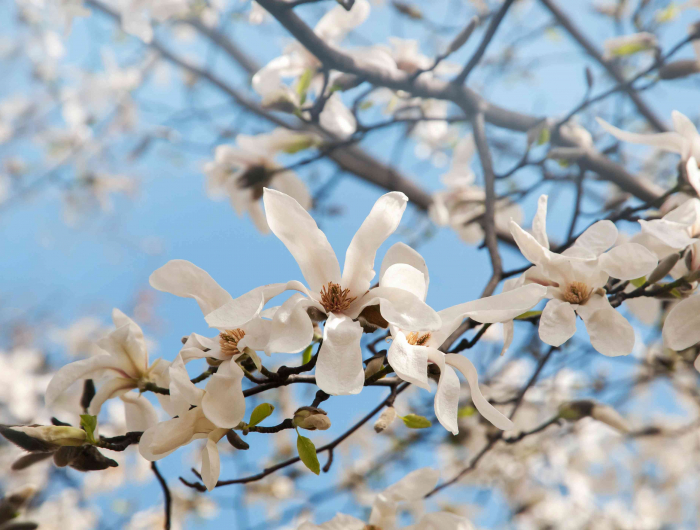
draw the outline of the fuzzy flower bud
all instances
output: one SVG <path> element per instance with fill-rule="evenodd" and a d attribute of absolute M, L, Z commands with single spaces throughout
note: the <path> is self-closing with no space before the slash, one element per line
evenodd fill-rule
<path fill-rule="evenodd" d="M 663 259 L 653 271 L 648 275 L 647 281 L 649 284 L 653 284 L 663 279 L 667 275 L 680 259 L 680 254 L 675 253 L 670 255 Z"/>
<path fill-rule="evenodd" d="M 630 429 L 625 419 L 616 411 L 612 407 L 589 400 L 581 400 L 563 403 L 559 408 L 559 416 L 564 419 L 573 422 L 577 421 L 587 416 L 606 424 L 618 431 L 622 433 L 629 433 Z"/>
<path fill-rule="evenodd" d="M 397 415 L 394 407 L 386 407 L 383 411 L 377 421 L 375 422 L 374 427 L 375 432 L 380 433 L 387 429 L 395 419 Z"/>
<path fill-rule="evenodd" d="M 30 452 L 51 452 L 62 446 L 82 446 L 86 441 L 87 435 L 84 430 L 70 426 L 49 426 L 34 425 L 30 426 L 0 426 L 0 433 L 7 439 L 16 445 Z"/>
<path fill-rule="evenodd" d="M 294 413 L 293 424 L 297 427 L 308 430 L 326 430 L 331 427 L 331 422 L 324 410 L 316 407 L 301 407 Z"/>

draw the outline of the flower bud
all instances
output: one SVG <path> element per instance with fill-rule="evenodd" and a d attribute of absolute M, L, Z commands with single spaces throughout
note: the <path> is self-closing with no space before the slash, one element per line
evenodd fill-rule
<path fill-rule="evenodd" d="M 293 113 L 298 108 L 299 104 L 298 100 L 292 92 L 287 90 L 279 90 L 266 95 L 261 102 L 261 106 L 265 109 L 274 110 L 287 113 Z"/>
<path fill-rule="evenodd" d="M 663 65 L 658 71 L 659 77 L 664 80 L 670 80 L 682 78 L 700 72 L 700 63 L 696 60 L 679 60 Z"/>
<path fill-rule="evenodd" d="M 447 50 L 446 54 L 451 54 L 459 50 L 468 40 L 478 25 L 479 19 L 476 15 L 469 22 L 465 28 L 456 36 L 449 46 Z"/>
<path fill-rule="evenodd" d="M 32 485 L 26 485 L 23 488 L 9 492 L 5 497 L 0 500 L 0 525 L 14 518 L 19 514 L 17 512 L 26 505 L 36 492 L 37 488 Z"/>
<path fill-rule="evenodd" d="M 662 260 L 652 272 L 648 275 L 647 280 L 647 284 L 653 284 L 661 280 L 666 277 L 671 270 L 676 264 L 680 258 L 680 254 L 676 253 L 673 253 Z"/>
<path fill-rule="evenodd" d="M 375 422 L 374 427 L 375 432 L 380 433 L 387 429 L 395 419 L 397 415 L 394 407 L 386 407 L 383 411 L 377 421 Z"/>
<path fill-rule="evenodd" d="M 31 426 L 0 426 L 0 433 L 8 440 L 29 452 L 54 452 L 58 447 L 65 446 L 81 446 L 86 442 L 87 435 L 84 430 L 70 426 L 48 426 L 35 425 Z"/>
<path fill-rule="evenodd" d="M 331 422 L 327 415 L 327 413 L 321 409 L 316 407 L 301 407 L 294 413 L 293 424 L 297 427 L 308 430 L 326 430 L 331 427 Z"/>
<path fill-rule="evenodd" d="M 229 430 L 226 435 L 228 442 L 234 447 L 240 450 L 249 450 L 249 444 L 242 439 L 240 437 L 234 430 Z"/>
<path fill-rule="evenodd" d="M 612 407 L 589 400 L 579 400 L 565 403 L 559 406 L 559 416 L 569 421 L 574 422 L 588 416 L 596 420 L 606 424 L 618 431 L 625 434 L 631 431 L 625 419 L 616 411 Z"/>
<path fill-rule="evenodd" d="M 385 359 L 384 355 L 380 355 L 373 358 L 368 361 L 365 370 L 365 379 L 367 379 L 375 374 L 381 370 L 383 366 L 384 360 Z"/>

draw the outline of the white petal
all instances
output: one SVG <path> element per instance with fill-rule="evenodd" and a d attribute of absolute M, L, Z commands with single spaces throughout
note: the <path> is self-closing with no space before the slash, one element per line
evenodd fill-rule
<path fill-rule="evenodd" d="M 459 402 L 461 387 L 459 379 L 452 367 L 445 365 L 445 354 L 431 347 L 430 352 L 430 360 L 437 365 L 440 370 L 440 375 L 437 390 L 434 401 L 434 408 L 437 419 L 443 426 L 446 429 L 455 435 L 459 433 L 458 424 L 458 416 Z"/>
<path fill-rule="evenodd" d="M 691 157 L 688 161 L 686 165 L 687 173 L 688 180 L 691 185 L 697 194 L 700 195 L 700 169 L 698 168 L 698 164 L 695 158 Z M 695 43 L 700 45 L 700 42 L 694 41 Z"/>
<path fill-rule="evenodd" d="M 476 369 L 469 359 L 458 354 L 450 354 L 445 356 L 445 362 L 460 371 L 467 380 L 470 387 L 472 400 L 476 408 L 482 416 L 498 428 L 504 430 L 514 429 L 512 421 L 503 415 L 484 398 L 480 390 L 478 383 L 478 375 Z"/>
<path fill-rule="evenodd" d="M 571 304 L 555 299 L 551 299 L 546 305 L 540 318 L 539 331 L 540 339 L 547 344 L 554 346 L 559 346 L 564 343 L 576 333 L 576 316 Z"/>
<path fill-rule="evenodd" d="M 407 501 L 420 500 L 436 486 L 439 479 L 439 471 L 428 467 L 425 467 L 414 471 L 408 474 L 403 478 L 386 489 L 382 492 L 385 497 L 396 502 Z"/>
<path fill-rule="evenodd" d="M 151 461 L 155 461 L 168 455 L 180 447 L 189 443 L 195 439 L 206 437 L 208 433 L 196 432 L 196 427 L 203 417 L 200 407 L 184 412 L 180 417 L 159 423 L 145 431 L 139 443 L 139 451 L 144 458 Z"/>
<path fill-rule="evenodd" d="M 353 113 L 347 107 L 343 102 L 339 93 L 335 91 L 327 100 L 319 117 L 319 125 L 326 131 L 340 139 L 345 139 L 353 135 L 357 128 L 357 123 Z"/>
<path fill-rule="evenodd" d="M 640 244 L 634 243 L 625 243 L 613 248 L 600 257 L 600 268 L 613 277 L 622 280 L 630 280 L 642 277 L 651 272 L 658 265 L 658 260 L 655 254 Z"/>
<path fill-rule="evenodd" d="M 170 383 L 169 387 L 170 393 L 170 406 L 181 415 L 188 411 L 192 405 L 200 406 L 205 393 L 203 389 L 197 387 L 192 383 L 186 370 L 184 360 L 182 356 L 178 355 L 169 368 Z"/>
<path fill-rule="evenodd" d="M 697 241 L 689 236 L 688 229 L 688 225 L 664 219 L 651 220 L 653 221 L 640 220 L 641 229 L 643 234 L 646 234 L 659 240 L 666 246 L 670 247 L 675 250 L 681 250 Z"/>
<path fill-rule="evenodd" d="M 425 278 L 425 288 L 427 292 L 429 284 L 429 274 L 427 266 L 423 257 L 414 249 L 402 242 L 398 242 L 391 246 L 384 256 L 381 267 L 378 279 L 380 284 L 385 273 L 389 267 L 397 263 L 402 263 L 410 265 L 423 273 Z"/>
<path fill-rule="evenodd" d="M 90 403 L 88 413 L 95 416 L 99 415 L 101 408 L 105 401 L 119 396 L 137 387 L 133 379 L 113 378 L 104 382 L 99 388 Z"/>
<path fill-rule="evenodd" d="M 206 385 L 206 391 L 202 400 L 202 406 L 205 416 L 214 424 L 222 428 L 233 428 L 244 418 L 246 407 L 241 382 L 244 375 L 242 369 L 232 360 L 221 364 L 217 372 L 211 376 Z"/>
<path fill-rule="evenodd" d="M 313 204 L 311 195 L 305 183 L 294 173 L 290 171 L 285 171 L 275 176 L 270 184 L 276 189 L 288 195 L 297 201 L 305 210 L 309 210 Z"/>
<path fill-rule="evenodd" d="M 427 287 L 424 274 L 419 270 L 412 266 L 407 264 L 397 263 L 387 269 L 380 282 L 381 287 L 390 287 L 402 289 L 409 291 L 421 300 L 425 300 L 427 293 Z"/>
<path fill-rule="evenodd" d="M 196 300 L 203 314 L 206 315 L 230 301 L 231 297 L 206 271 L 185 260 L 171 260 L 152 274 L 149 279 L 150 284 L 153 288 L 179 296 L 192 298 Z"/>
<path fill-rule="evenodd" d="M 52 405 L 72 384 L 81 379 L 96 378 L 102 374 L 106 369 L 112 369 L 119 368 L 113 356 L 109 355 L 96 355 L 96 356 L 71 363 L 64 366 L 53 376 L 46 390 L 45 399 L 47 406 Z"/>
<path fill-rule="evenodd" d="M 512 343 L 514 336 L 514 322 L 511 320 L 502 324 L 503 328 L 503 346 L 501 351 L 501 355 L 504 355 L 507 351 Z"/>
<path fill-rule="evenodd" d="M 603 220 L 595 223 L 587 229 L 577 239 L 574 245 L 576 247 L 580 247 L 590 252 L 595 256 L 600 255 L 614 245 L 618 236 L 618 231 L 614 223 L 608 220 Z"/>
<path fill-rule="evenodd" d="M 539 197 L 537 211 L 532 224 L 532 234 L 536 241 L 545 248 L 549 249 L 550 247 L 548 237 L 546 231 L 546 220 L 548 196 L 546 195 L 542 195 Z"/>
<path fill-rule="evenodd" d="M 363 332 L 361 325 L 345 315 L 337 316 L 331 312 L 324 326 L 324 335 L 316 366 L 316 381 L 320 389 L 331 395 L 339 395 L 356 394 L 362 391 L 364 383 L 364 373 L 360 340 Z"/>
<path fill-rule="evenodd" d="M 146 397 L 135 392 L 131 392 L 121 396 L 121 399 L 124 403 L 126 422 L 126 432 L 145 431 L 158 423 L 158 414 L 156 410 Z"/>
<path fill-rule="evenodd" d="M 277 310 L 271 324 L 269 343 L 265 346 L 265 351 L 268 355 L 272 352 L 285 353 L 296 353 L 306 348 L 312 342 L 314 334 L 313 324 L 307 312 L 308 307 L 317 305 L 311 300 L 300 294 L 294 294 Z"/>
<path fill-rule="evenodd" d="M 379 303 L 381 316 L 392 324 L 402 329 L 426 331 L 436 330 L 440 328 L 441 322 L 439 315 L 428 305 L 409 291 L 401 289 L 380 286 L 372 289 L 352 305 L 348 312 L 359 314 L 364 307 Z"/>
<path fill-rule="evenodd" d="M 374 276 L 374 263 L 377 251 L 381 245 L 398 227 L 408 200 L 405 194 L 398 192 L 390 192 L 379 198 L 351 241 L 346 254 L 342 282 L 343 287 L 348 288 L 356 296 L 363 294 L 369 289 L 370 283 Z"/>
<path fill-rule="evenodd" d="M 138 324 L 118 309 L 114 308 L 112 312 L 112 319 L 116 328 L 120 328 L 127 325 L 130 326 L 131 333 L 136 341 L 140 343 L 140 349 L 147 354 L 147 347 L 143 332 Z M 145 365 L 149 365 L 147 359 Z"/>
<path fill-rule="evenodd" d="M 700 341 L 700 296 L 695 295 L 681 301 L 673 307 L 666 318 L 663 329 L 664 344 L 671 349 L 679 351 L 694 345 Z"/>
<path fill-rule="evenodd" d="M 639 297 L 626 300 L 624 303 L 632 314 L 644 325 L 649 326 L 656 324 L 661 316 L 662 308 L 662 301 L 658 299 L 646 297 Z M 634 286 L 630 285 L 626 291 L 634 290 Z"/>
<path fill-rule="evenodd" d="M 259 318 L 255 318 L 246 324 L 243 328 L 245 334 L 243 338 L 239 340 L 237 347 L 241 351 L 247 348 L 254 356 L 256 350 L 265 350 L 269 342 L 272 325 L 272 321 Z"/>
<path fill-rule="evenodd" d="M 217 444 L 217 442 L 211 439 L 208 439 L 206 445 L 202 451 L 202 467 L 201 469 L 202 481 L 209 491 L 213 490 L 217 483 L 220 473 L 220 459 Z"/>
<path fill-rule="evenodd" d="M 667 151 L 680 154 L 683 152 L 684 140 L 682 136 L 675 132 L 671 132 L 651 134 L 636 134 L 621 130 L 609 124 L 600 118 L 595 118 L 598 122 L 606 131 L 620 140 L 627 142 L 638 144 L 649 145 Z"/>
<path fill-rule="evenodd" d="M 593 295 L 586 304 L 578 307 L 577 312 L 584 322 L 592 345 L 597 351 L 607 356 L 620 356 L 630 354 L 634 348 L 635 338 L 634 330 L 629 322 L 615 309 L 611 306 L 606 296 L 602 295 Z"/>
<path fill-rule="evenodd" d="M 522 254 L 527 260 L 534 264 L 540 264 L 548 260 L 549 251 L 538 242 L 533 236 L 522 229 L 518 224 L 511 220 L 510 225 L 510 230 Z"/>
<path fill-rule="evenodd" d="M 442 321 L 442 325 L 438 333 L 434 334 L 431 343 L 439 346 L 450 334 L 456 330 L 465 318 L 470 318 L 481 323 L 505 322 L 527 311 L 540 302 L 547 292 L 546 287 L 532 283 L 504 292 L 498 295 L 479 299 L 442 310 L 438 314 Z"/>
<path fill-rule="evenodd" d="M 234 329 L 241 327 L 260 314 L 266 302 L 283 292 L 287 289 L 288 285 L 283 283 L 276 283 L 263 286 L 254 289 L 228 302 L 205 316 L 205 320 L 210 326 L 221 330 Z"/>
<path fill-rule="evenodd" d="M 337 5 L 327 12 L 319 21 L 314 28 L 314 32 L 322 39 L 326 41 L 339 41 L 350 31 L 361 24 L 368 18 L 371 8 L 368 0 L 356 0 L 352 8 L 348 12 L 344 7 Z"/>
<path fill-rule="evenodd" d="M 700 356 L 699 354 L 696 358 L 695 363 L 694 361 L 694 366 L 697 371 L 700 372 Z"/>
<path fill-rule="evenodd" d="M 474 530 L 474 527 L 469 520 L 464 517 L 448 512 L 432 512 L 434 513 L 424 514 L 412 530 Z"/>
<path fill-rule="evenodd" d="M 110 353 L 115 361 L 115 367 L 119 367 L 124 373 L 124 377 L 130 377 L 134 379 L 138 379 L 148 371 L 148 354 L 145 349 L 145 343 L 142 333 L 135 334 L 132 325 L 126 325 L 115 330 L 96 342 L 100 348 Z"/>
<path fill-rule="evenodd" d="M 313 219 L 299 203 L 290 197 L 280 192 L 266 188 L 263 196 L 268 223 L 272 231 L 288 249 L 297 262 L 311 290 L 319 293 L 321 288 L 329 282 L 340 283 L 340 269 L 336 256 L 325 235 L 318 227 Z"/>
<path fill-rule="evenodd" d="M 255 200 L 248 205 L 247 211 L 256 228 L 261 234 L 265 235 L 269 234 L 270 230 L 267 221 L 266 217 L 261 204 L 259 200 Z"/>
<path fill-rule="evenodd" d="M 428 355 L 427 348 L 418 346 L 411 346 L 407 341 L 403 332 L 396 330 L 392 343 L 389 348 L 387 358 L 389 363 L 399 377 L 404 380 L 430 391 L 430 387 L 427 374 L 428 362 Z"/>

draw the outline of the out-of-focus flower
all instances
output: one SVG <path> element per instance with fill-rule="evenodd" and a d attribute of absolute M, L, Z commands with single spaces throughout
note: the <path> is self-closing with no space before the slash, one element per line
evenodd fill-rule
<path fill-rule="evenodd" d="M 546 286 L 548 302 L 540 318 L 539 335 L 542 341 L 555 347 L 564 344 L 576 331 L 576 313 L 584 320 L 593 348 L 607 356 L 627 355 L 632 351 L 635 341 L 634 330 L 627 320 L 611 306 L 603 289 L 610 276 L 622 280 L 632 280 L 646 275 L 656 267 L 658 261 L 655 255 L 643 246 L 635 243 L 622 244 L 610 249 L 615 244 L 618 234 L 617 229 L 612 221 L 599 221 L 586 230 L 570 248 L 559 254 L 550 251 L 545 231 L 539 240 L 523 230 L 517 223 L 511 221 L 511 231 L 518 246 L 526 259 L 535 265 L 524 274 L 526 283 L 535 283 Z"/>
<path fill-rule="evenodd" d="M 654 34 L 643 32 L 639 33 L 612 38 L 605 40 L 603 44 L 604 50 L 604 58 L 608 60 L 618 57 L 628 56 L 642 51 L 653 50 L 658 46 L 657 38 Z"/>

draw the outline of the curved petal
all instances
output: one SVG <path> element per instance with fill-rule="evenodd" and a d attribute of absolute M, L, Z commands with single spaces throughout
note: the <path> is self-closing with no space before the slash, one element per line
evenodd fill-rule
<path fill-rule="evenodd" d="M 700 356 L 699 354 L 696 358 L 695 363 L 694 361 L 694 366 L 697 371 L 700 372 Z"/>
<path fill-rule="evenodd" d="M 518 247 L 525 258 L 533 264 L 540 264 L 548 260 L 549 254 L 549 250 L 544 247 L 530 234 L 521 228 L 518 224 L 511 220 L 510 223 L 510 230 Z"/>
<path fill-rule="evenodd" d="M 396 330 L 392 343 L 389 348 L 387 355 L 387 359 L 391 367 L 401 379 L 416 385 L 426 390 L 430 391 L 430 387 L 427 374 L 428 362 L 428 349 L 420 346 L 413 346 L 408 343 L 403 332 Z"/>
<path fill-rule="evenodd" d="M 155 289 L 182 297 L 193 298 L 198 304 L 203 314 L 206 315 L 230 301 L 232 298 L 207 272 L 186 260 L 172 260 L 152 273 L 149 279 L 150 285 Z"/>
<path fill-rule="evenodd" d="M 213 490 L 217 483 L 220 473 L 220 459 L 217 444 L 217 442 L 211 439 L 208 439 L 206 444 L 202 451 L 202 464 L 201 471 L 202 481 L 209 491 Z"/>
<path fill-rule="evenodd" d="M 342 285 L 356 295 L 361 295 L 367 291 L 375 274 L 373 268 L 377 250 L 381 245 L 398 227 L 408 200 L 405 194 L 398 192 L 391 192 L 384 195 L 377 200 L 369 214 L 354 236 L 347 250 L 342 279 Z"/>
<path fill-rule="evenodd" d="M 137 393 L 131 392 L 121 395 L 121 399 L 124 403 L 126 422 L 126 432 L 145 431 L 158 423 L 158 414 L 156 410 L 146 397 Z"/>
<path fill-rule="evenodd" d="M 365 522 L 349 515 L 338 513 L 330 520 L 320 525 L 317 525 L 307 522 L 301 525 L 298 530 L 363 530 L 367 527 Z"/>
<path fill-rule="evenodd" d="M 676 250 L 680 250 L 694 243 L 697 240 L 689 236 L 688 229 L 688 225 L 664 219 L 651 220 L 653 221 L 640 220 L 642 234 L 646 234 L 659 240 L 665 245 L 670 247 Z"/>
<path fill-rule="evenodd" d="M 446 429 L 455 435 L 459 433 L 458 422 L 458 416 L 459 402 L 461 387 L 459 379 L 453 369 L 445 364 L 445 354 L 435 349 L 430 349 L 430 361 L 436 364 L 440 370 L 440 377 L 438 382 L 438 386 L 434 401 L 434 408 L 437 419 L 443 426 Z"/>
<path fill-rule="evenodd" d="M 599 257 L 601 258 L 599 262 L 601 269 L 614 278 L 622 280 L 630 280 L 642 277 L 654 270 L 658 263 L 658 258 L 655 254 L 640 244 L 634 243 L 625 243 L 613 248 Z"/>
<path fill-rule="evenodd" d="M 139 443 L 139 451 L 142 456 L 151 462 L 162 458 L 168 455 L 180 447 L 189 443 L 195 439 L 206 437 L 207 433 L 198 433 L 195 429 L 196 424 L 202 416 L 202 412 L 200 408 L 196 408 L 186 412 L 182 416 L 159 423 L 145 431 Z"/>
<path fill-rule="evenodd" d="M 397 502 L 404 501 L 421 500 L 436 486 L 439 479 L 439 470 L 426 467 L 411 472 L 382 492 L 382 495 L 386 498 Z"/>
<path fill-rule="evenodd" d="M 596 118 L 600 126 L 621 141 L 638 144 L 649 145 L 667 151 L 680 154 L 683 152 L 684 140 L 682 136 L 675 132 L 671 132 L 652 134 L 639 134 L 627 132 L 617 128 L 606 122 L 600 118 Z"/>
<path fill-rule="evenodd" d="M 354 115 L 350 110 L 343 102 L 339 93 L 335 92 L 327 99 L 322 111 L 319 116 L 319 125 L 326 131 L 340 139 L 345 139 L 353 135 L 357 128 L 357 122 Z"/>
<path fill-rule="evenodd" d="M 45 401 L 48 406 L 52 405 L 72 384 L 81 379 L 96 378 L 106 370 L 120 370 L 113 356 L 109 355 L 96 355 L 96 356 L 71 363 L 64 366 L 53 376 L 46 390 L 45 397 Z"/>
<path fill-rule="evenodd" d="M 620 356 L 630 354 L 634 348 L 635 340 L 634 329 L 624 316 L 611 306 L 606 296 L 602 295 L 594 295 L 586 304 L 578 307 L 577 312 L 583 320 L 589 335 L 591 345 L 599 352 L 607 356 Z"/>
<path fill-rule="evenodd" d="M 296 285 L 300 282 L 288 282 L 287 284 L 281 283 L 270 284 L 255 288 L 248 292 L 236 298 L 231 300 L 205 316 L 205 320 L 209 326 L 222 330 L 233 329 L 239 328 L 260 314 L 265 304 L 271 299 L 290 288 L 290 284 Z"/>
<path fill-rule="evenodd" d="M 132 379 L 116 378 L 107 380 L 104 384 L 102 384 L 90 402 L 88 413 L 95 416 L 99 415 L 102 406 L 107 400 L 121 395 L 137 387 L 136 384 Z"/>
<path fill-rule="evenodd" d="M 362 391 L 364 383 L 364 373 L 360 341 L 363 331 L 361 325 L 345 315 L 336 315 L 331 312 L 324 326 L 323 335 L 323 341 L 316 365 L 316 382 L 320 389 L 331 395 L 339 395 L 356 394 Z"/>
<path fill-rule="evenodd" d="M 546 305 L 540 318 L 539 331 L 539 336 L 542 341 L 552 346 L 559 346 L 564 343 L 576 333 L 576 315 L 570 303 L 555 299 L 551 299 Z"/>
<path fill-rule="evenodd" d="M 700 341 L 700 296 L 695 295 L 681 301 L 673 307 L 666 318 L 663 329 L 663 334 L 664 344 L 671 349 L 679 351 L 694 345 Z"/>
<path fill-rule="evenodd" d="M 307 312 L 307 308 L 311 306 L 316 307 L 316 303 L 300 294 L 294 294 L 279 308 L 272 319 L 269 342 L 265 347 L 265 351 L 268 355 L 272 352 L 285 353 L 296 353 L 303 350 L 312 342 L 314 334 L 313 323 Z"/>
<path fill-rule="evenodd" d="M 148 367 L 148 360 L 147 347 L 143 332 L 140 326 L 134 321 L 120 310 L 115 307 L 112 312 L 112 319 L 116 328 L 120 328 L 124 326 L 130 326 L 131 332 L 134 338 L 139 344 L 139 348 L 141 351 L 146 352 L 145 366 Z"/>
<path fill-rule="evenodd" d="M 255 200 L 248 204 L 247 210 L 250 217 L 257 230 L 262 234 L 265 235 L 269 234 L 270 230 L 267 221 L 266 217 L 261 204 L 259 200 Z"/>
<path fill-rule="evenodd" d="M 294 199 L 307 211 L 312 207 L 313 201 L 308 188 L 304 182 L 294 172 L 286 171 L 275 176 L 271 182 L 271 186 Z"/>
<path fill-rule="evenodd" d="M 397 263 L 387 269 L 380 282 L 381 287 L 390 287 L 402 289 L 409 291 L 421 300 L 425 300 L 427 293 L 427 287 L 424 274 L 419 270 L 410 265 L 401 263 Z"/>
<path fill-rule="evenodd" d="M 125 325 L 117 329 L 110 333 L 105 337 L 97 341 L 97 345 L 111 355 L 115 361 L 115 367 L 119 367 L 125 374 L 124 377 L 130 377 L 136 380 L 148 372 L 148 354 L 145 348 L 145 343 L 142 333 L 135 334 L 133 326 L 129 325 Z"/>
<path fill-rule="evenodd" d="M 445 362 L 460 371 L 467 380 L 470 387 L 472 400 L 476 408 L 482 416 L 498 428 L 504 430 L 514 429 L 512 421 L 503 415 L 484 398 L 479 388 L 478 381 L 478 375 L 476 369 L 469 359 L 458 354 L 450 354 L 445 356 Z"/>
<path fill-rule="evenodd" d="M 371 9 L 370 4 L 367 0 L 357 0 L 349 11 L 343 7 L 338 5 L 329 10 L 319 21 L 315 26 L 314 31 L 319 37 L 325 41 L 339 41 L 350 31 L 364 22 L 368 17 Z"/>
<path fill-rule="evenodd" d="M 297 262 L 311 290 L 319 293 L 321 288 L 329 282 L 340 283 L 340 269 L 336 256 L 325 235 L 318 227 L 315 221 L 297 201 L 281 192 L 265 188 L 263 197 L 268 223 L 272 232 L 280 239 L 290 252 Z"/>
<path fill-rule="evenodd" d="M 536 241 L 542 246 L 548 250 L 550 247 L 548 237 L 546 231 L 546 220 L 548 196 L 546 195 L 541 195 L 538 200 L 538 204 L 537 211 L 532 224 L 532 234 Z"/>
<path fill-rule="evenodd" d="M 470 521 L 464 517 L 448 512 L 435 512 L 423 515 L 416 525 L 412 530 L 474 530 L 474 527 Z"/>
<path fill-rule="evenodd" d="M 503 328 L 503 346 L 501 352 L 502 357 L 507 351 L 512 343 L 514 336 L 514 322 L 511 320 L 502 324 Z"/>
<path fill-rule="evenodd" d="M 411 266 L 422 272 L 425 278 L 425 288 L 427 293 L 429 282 L 429 272 L 425 261 L 419 252 L 402 242 L 398 242 L 391 246 L 384 256 L 382 263 L 378 280 L 380 284 L 384 275 L 388 268 L 397 263 L 403 263 Z"/>
<path fill-rule="evenodd" d="M 204 395 L 204 390 L 195 386 L 191 381 L 185 367 L 185 363 L 182 355 L 178 355 L 168 369 L 170 380 L 169 391 L 170 389 L 170 404 L 169 408 L 176 411 L 181 416 L 190 410 L 191 405 L 200 406 Z"/>
<path fill-rule="evenodd" d="M 614 223 L 609 220 L 602 220 L 595 223 L 585 230 L 576 240 L 573 247 L 579 247 L 591 252 L 594 256 L 598 256 L 613 246 L 618 238 L 618 231 Z"/>
<path fill-rule="evenodd" d="M 241 382 L 244 375 L 242 369 L 232 360 L 220 365 L 218 371 L 207 381 L 206 390 L 202 399 L 202 408 L 206 417 L 217 426 L 223 428 L 232 428 L 242 421 L 245 414 L 246 407 Z"/>
<path fill-rule="evenodd" d="M 439 329 L 441 324 L 440 316 L 427 304 L 410 292 L 399 288 L 385 287 L 380 286 L 372 289 L 364 296 L 352 305 L 348 313 L 356 316 L 366 306 L 379 304 L 382 317 L 390 323 L 402 329 L 421 331 L 430 331 Z"/>

